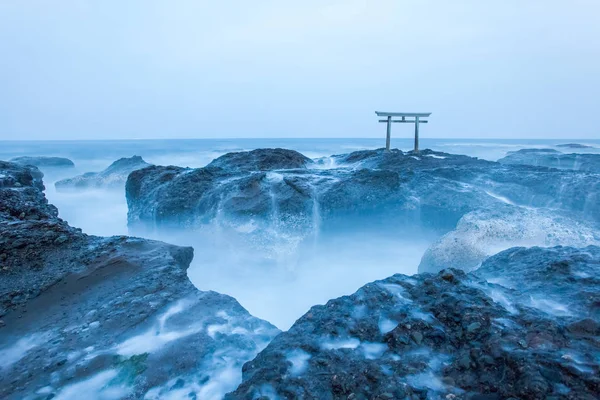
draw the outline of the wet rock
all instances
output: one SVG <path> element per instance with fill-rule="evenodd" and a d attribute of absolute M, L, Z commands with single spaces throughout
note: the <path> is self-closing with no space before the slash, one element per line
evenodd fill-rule
<path fill-rule="evenodd" d="M 242 232 L 264 236 L 276 231 L 275 237 L 295 236 L 301 239 L 317 231 L 330 232 L 359 227 L 363 230 L 389 230 L 398 236 L 419 233 L 441 235 L 455 229 L 460 220 L 470 213 L 492 214 L 498 223 L 504 218 L 520 219 L 529 212 L 528 220 L 543 219 L 546 225 L 553 225 L 548 238 L 533 244 L 556 245 L 564 235 L 560 229 L 574 221 L 589 231 L 600 222 L 600 180 L 593 174 L 520 165 L 504 164 L 463 156 L 424 150 L 419 153 L 377 150 L 368 150 L 328 157 L 328 169 L 322 161 L 312 162 L 297 152 L 279 149 L 261 149 L 250 152 L 231 153 L 216 159 L 205 168 L 151 167 L 136 171 L 130 175 L 126 187 L 129 228 L 136 231 L 171 229 L 216 225 L 231 228 L 232 234 Z M 474 248 L 460 253 L 470 255 L 474 267 L 492 253 L 485 249 Z M 489 235 L 491 239 L 508 233 L 499 223 Z M 538 233 L 532 228 L 521 234 L 523 241 Z M 554 221 L 547 209 L 558 210 L 561 220 Z M 574 239 L 566 244 L 579 246 L 587 244 Z"/>
<path fill-rule="evenodd" d="M 186 271 L 193 257 L 193 249 L 144 239 L 119 236 L 105 238 L 86 235 L 59 218 L 57 209 L 48 203 L 43 193 L 42 175 L 36 168 L 0 161 L 0 259 L 10 272 L 0 271 L 0 361 L 0 399 L 80 397 L 82 393 L 91 398 L 181 398 L 191 394 L 199 399 L 235 388 L 241 366 L 263 348 L 279 332 L 275 327 L 250 315 L 235 299 L 218 293 L 198 291 L 188 279 Z M 39 217 L 35 220 L 18 218 L 23 213 Z"/>
<path fill-rule="evenodd" d="M 421 274 L 410 277 L 399 275 L 365 285 L 354 294 L 331 300 L 325 305 L 315 306 L 286 332 L 279 335 L 253 360 L 243 365 L 243 383 L 226 399 L 253 399 L 261 397 L 333 399 L 344 398 L 383 398 L 392 394 L 394 398 L 501 399 L 593 398 L 600 388 L 597 337 L 592 339 L 599 320 L 592 307 L 600 293 L 600 248 L 592 246 L 581 249 L 562 247 L 553 248 L 509 249 L 485 261 L 479 270 L 468 274 L 460 270 L 444 270 L 436 274 Z M 571 312 L 567 315 L 548 306 L 553 300 Z M 541 306 L 536 301 L 542 297 L 550 302 Z"/>
<path fill-rule="evenodd" d="M 114 162 L 107 168 L 100 172 L 90 172 L 71 178 L 61 180 L 55 183 L 57 190 L 96 188 L 121 188 L 124 186 L 128 176 L 132 172 L 152 165 L 147 163 L 139 156 L 134 156 L 129 158 L 122 158 Z"/>
<path fill-rule="evenodd" d="M 446 268 L 458 268 L 471 271 L 479 267 L 485 259 L 501 250 L 520 245 L 550 247 L 560 245 L 579 247 L 600 244 L 600 232 L 596 224 L 571 217 L 568 213 L 550 209 L 534 209 L 503 204 L 490 209 L 481 209 L 467 214 L 461 218 L 455 229 L 443 236 L 431 245 L 424 254 L 419 266 L 419 272 L 437 272 Z"/>

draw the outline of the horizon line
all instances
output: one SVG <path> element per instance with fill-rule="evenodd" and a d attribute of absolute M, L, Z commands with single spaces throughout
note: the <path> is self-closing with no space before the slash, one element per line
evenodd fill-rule
<path fill-rule="evenodd" d="M 0 139 L 0 142 L 39 142 L 46 141 L 59 142 L 112 141 L 148 141 L 171 140 L 264 140 L 268 139 L 275 140 L 312 140 L 316 139 L 327 140 L 341 140 L 356 139 L 385 140 L 385 138 L 365 137 L 238 137 L 224 138 L 209 137 L 205 138 L 113 138 L 97 139 L 93 138 L 87 139 Z M 516 141 L 527 140 L 557 140 L 580 141 L 590 140 L 593 141 L 600 141 L 600 138 L 537 138 L 533 137 L 527 138 L 511 138 L 493 137 L 489 138 L 481 137 L 421 137 L 420 140 L 512 140 Z M 394 140 L 413 140 L 413 137 L 395 137 Z"/>

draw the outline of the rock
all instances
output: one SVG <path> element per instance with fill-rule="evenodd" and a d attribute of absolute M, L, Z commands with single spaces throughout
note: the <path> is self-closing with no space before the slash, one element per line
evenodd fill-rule
<path fill-rule="evenodd" d="M 144 239 L 119 236 L 105 238 L 86 235 L 59 219 L 57 209 L 48 203 L 43 193 L 42 176 L 36 168 L 0 161 L 0 252 L 2 264 L 10 267 L 10 273 L 3 273 L 0 282 L 0 314 L 3 326 L 0 332 L 0 356 L 2 372 L 0 376 L 0 399 L 80 397 L 82 392 L 91 398 L 112 398 L 219 397 L 236 387 L 243 363 L 254 357 L 279 331 L 273 326 L 252 316 L 233 298 L 218 293 L 198 291 L 188 279 L 186 271 L 193 257 L 193 249 Z M 23 211 L 29 218 L 18 219 Z M 12 244 L 17 241 L 23 244 L 16 248 Z M 36 220 L 29 219 L 30 215 L 38 216 Z"/>
<path fill-rule="evenodd" d="M 243 365 L 243 383 L 225 399 L 286 398 L 381 398 L 390 394 L 396 398 L 469 398 L 492 399 L 523 398 L 542 399 L 554 396 L 561 398 L 594 398 L 600 387 L 597 340 L 590 340 L 588 332 L 594 330 L 599 317 L 593 305 L 598 304 L 600 263 L 600 248 L 592 246 L 582 249 L 560 247 L 549 249 L 510 249 L 486 260 L 478 271 L 468 274 L 460 270 L 444 270 L 437 274 L 397 275 L 365 285 L 354 294 L 331 300 L 325 305 L 314 306 L 287 331 L 280 334 L 253 360 Z M 534 301 L 544 293 L 546 300 L 560 302 L 571 314 L 556 314 L 552 308 L 542 307 Z M 572 324 L 581 320 L 581 314 L 595 322 L 580 323 L 585 336 Z M 409 340 L 417 332 L 423 335 L 422 340 Z"/>
<path fill-rule="evenodd" d="M 596 322 L 600 317 L 600 278 L 597 271 L 600 266 L 600 247 L 590 246 L 580 249 L 569 247 L 557 246 L 552 248 L 533 247 L 529 248 L 518 247 L 509 249 L 489 258 L 473 273 L 480 277 L 514 291 L 512 297 L 521 305 L 537 309 L 554 316 L 574 318 L 573 323 L 583 318 L 591 318 Z M 505 304 L 512 310 L 518 304 Z M 496 301 L 504 301 L 499 296 Z"/>
<path fill-rule="evenodd" d="M 469 157 L 424 150 L 417 154 L 399 151 L 369 150 L 328 157 L 330 168 L 323 168 L 323 159 L 313 163 L 297 152 L 279 149 L 260 149 L 253 152 L 243 152 L 224 155 L 203 168 L 151 167 L 136 171 L 129 176 L 126 187 L 129 229 L 135 231 L 196 228 L 211 225 L 231 229 L 231 234 L 261 235 L 261 244 L 285 236 L 300 240 L 319 232 L 333 232 L 355 228 L 381 231 L 386 229 L 396 235 L 414 236 L 419 233 L 439 235 L 450 232 L 465 215 L 475 211 L 492 212 L 500 208 L 516 215 L 524 208 L 552 208 L 564 213 L 564 221 L 586 221 L 589 226 L 600 223 L 600 181 L 596 175 L 577 171 L 567 171 L 521 165 L 502 164 Z M 483 259 L 479 254 L 472 257 L 475 265 Z"/>
<path fill-rule="evenodd" d="M 21 165 L 29 165 L 34 166 L 41 169 L 52 168 L 71 168 L 76 165 L 70 160 L 66 158 L 59 157 L 55 157 L 37 156 L 33 157 L 29 156 L 23 156 L 11 159 L 10 162 L 15 163 Z"/>
<path fill-rule="evenodd" d="M 100 172 L 89 172 L 72 178 L 60 180 L 55 183 L 57 190 L 93 188 L 121 188 L 124 186 L 128 176 L 133 171 L 145 168 L 151 165 L 147 163 L 139 156 L 134 156 L 129 158 L 122 158 L 114 162 L 107 168 Z"/>
<path fill-rule="evenodd" d="M 212 168 L 221 168 L 228 171 L 243 172 L 268 171 L 286 169 L 303 169 L 314 162 L 297 151 L 278 148 L 274 149 L 257 149 L 252 151 L 228 153 L 212 161 L 207 167 Z"/>
<path fill-rule="evenodd" d="M 523 149 L 515 152 L 510 152 L 503 158 L 497 161 L 504 164 L 517 164 L 538 166 L 597 173 L 600 173 L 600 154 L 566 154 L 555 150 L 547 149 Z M 561 147 L 578 148 L 586 148 L 584 147 L 572 147 L 569 145 Z"/>
<path fill-rule="evenodd" d="M 597 225 L 588 223 L 571 218 L 569 214 L 555 210 L 535 209 L 502 204 L 492 209 L 481 209 L 467 214 L 461 218 L 455 229 L 443 236 L 430 246 L 424 254 L 419 266 L 419 272 L 438 272 L 446 268 L 459 268 L 468 272 L 478 268 L 485 259 L 501 250 L 520 245 L 552 247 L 558 245 L 581 247 L 592 245 L 600 245 L 600 236 Z"/>

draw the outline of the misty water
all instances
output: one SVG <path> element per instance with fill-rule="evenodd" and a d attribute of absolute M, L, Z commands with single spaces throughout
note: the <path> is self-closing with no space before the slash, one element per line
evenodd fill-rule
<path fill-rule="evenodd" d="M 281 237 L 262 248 L 247 243 L 235 232 L 224 230 L 217 222 L 198 229 L 175 232 L 144 232 L 142 236 L 175 244 L 193 246 L 195 253 L 188 275 L 193 284 L 201 290 L 212 290 L 233 296 L 252 314 L 286 330 L 313 305 L 322 304 L 333 298 L 352 293 L 366 283 L 398 273 L 410 275 L 415 273 L 424 252 L 437 236 L 429 233 L 380 231 L 376 230 L 344 230 L 325 234 L 319 233 L 317 212 L 314 233 L 302 238 Z M 60 217 L 89 234 L 105 236 L 130 234 L 127 225 L 127 206 L 124 190 L 102 190 L 55 191 L 54 181 L 86 172 L 102 170 L 118 158 L 138 155 L 151 164 L 202 167 L 217 157 L 228 152 L 279 147 L 296 150 L 313 159 L 365 149 L 375 149 L 382 145 L 381 139 L 256 139 L 252 140 L 182 140 L 3 142 L 0 147 L 0 160 L 23 155 L 46 155 L 67 157 L 75 162 L 75 168 L 45 172 L 46 197 L 59 208 Z M 420 146 L 448 153 L 463 154 L 495 161 L 510 151 L 531 147 L 550 148 L 566 141 L 514 140 L 424 140 Z M 392 144 L 403 150 L 411 149 L 411 140 L 395 139 Z M 598 140 L 581 142 L 598 147 Z M 599 150 L 585 149 L 587 153 Z"/>

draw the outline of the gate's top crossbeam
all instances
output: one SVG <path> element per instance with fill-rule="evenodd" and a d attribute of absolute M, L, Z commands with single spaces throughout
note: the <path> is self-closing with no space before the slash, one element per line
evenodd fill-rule
<path fill-rule="evenodd" d="M 389 117 L 387 116 L 396 117 L 427 117 L 431 115 L 431 113 L 414 113 L 394 112 L 383 112 L 375 111 L 376 115 L 382 117 Z"/>

